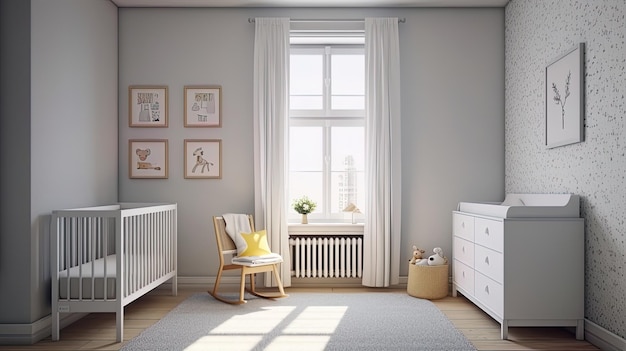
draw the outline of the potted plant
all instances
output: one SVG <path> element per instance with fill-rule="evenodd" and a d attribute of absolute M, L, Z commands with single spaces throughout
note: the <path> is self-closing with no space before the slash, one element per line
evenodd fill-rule
<path fill-rule="evenodd" d="M 307 215 L 315 210 L 317 204 L 306 196 L 302 196 L 301 198 L 294 200 L 293 205 L 294 210 L 298 213 L 302 215 L 302 219 L 301 224 L 307 224 L 308 220 Z"/>

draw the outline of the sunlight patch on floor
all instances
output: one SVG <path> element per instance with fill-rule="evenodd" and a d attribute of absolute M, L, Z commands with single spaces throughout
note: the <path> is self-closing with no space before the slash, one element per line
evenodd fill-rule
<path fill-rule="evenodd" d="M 261 311 L 238 315 L 232 317 L 211 331 L 210 334 L 237 334 L 241 335 L 262 334 L 267 334 L 286 318 L 295 308 L 294 306 L 278 306 L 276 307 L 269 307 L 265 308 Z"/>
<path fill-rule="evenodd" d="M 260 311 L 233 316 L 218 326 L 186 348 L 185 351 L 213 350 L 234 351 L 249 351 L 255 349 L 262 340 L 288 318 L 296 308 L 295 306 L 278 306 L 264 308 Z M 311 306 L 306 308 L 276 336 L 264 350 L 269 351 L 292 351 L 296 345 L 299 351 L 323 351 L 347 310 L 347 306 Z"/>
<path fill-rule="evenodd" d="M 263 351 L 292 351 L 296 349 L 299 351 L 324 351 L 329 340 L 330 340 L 330 336 L 314 335 L 316 336 L 311 335 L 301 336 L 289 335 L 291 336 L 279 336 Z"/>
<path fill-rule="evenodd" d="M 285 328 L 284 333 L 287 334 L 303 334 L 307 335 L 314 334 L 330 334 L 334 333 L 340 321 L 347 310 L 347 306 L 312 306 L 306 308 L 296 319 Z"/>
<path fill-rule="evenodd" d="M 209 350 L 232 351 L 236 351 L 253 350 L 258 343 L 262 340 L 262 335 L 249 336 L 239 335 L 209 335 L 200 338 L 191 345 L 184 349 L 184 351 L 204 351 Z"/>

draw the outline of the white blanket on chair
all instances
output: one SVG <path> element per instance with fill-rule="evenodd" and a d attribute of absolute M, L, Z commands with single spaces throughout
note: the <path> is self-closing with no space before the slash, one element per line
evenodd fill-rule
<path fill-rule="evenodd" d="M 236 245 L 238 245 L 238 242 L 242 239 L 239 239 L 239 233 L 243 232 L 248 233 L 252 232 L 248 215 L 244 214 L 235 214 L 229 213 L 222 216 L 224 220 L 225 224 L 225 229 L 227 233 L 231 238 Z"/>
<path fill-rule="evenodd" d="M 231 263 L 236 264 L 245 265 L 249 266 L 266 264 L 273 263 L 279 263 L 283 262 L 282 256 L 276 253 L 266 254 L 268 255 L 258 256 L 248 256 L 240 257 L 240 256 L 232 258 Z"/>

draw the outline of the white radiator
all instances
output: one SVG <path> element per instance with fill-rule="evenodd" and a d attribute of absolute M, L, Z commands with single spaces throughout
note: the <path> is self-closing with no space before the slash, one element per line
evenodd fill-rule
<path fill-rule="evenodd" d="M 300 235 L 290 237 L 291 266 L 292 276 L 299 278 L 362 278 L 363 251 L 363 241 L 362 236 L 318 235 L 310 235 L 304 236 Z"/>

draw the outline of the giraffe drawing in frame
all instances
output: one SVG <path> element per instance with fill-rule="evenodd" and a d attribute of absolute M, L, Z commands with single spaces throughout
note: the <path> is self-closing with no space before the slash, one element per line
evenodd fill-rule
<path fill-rule="evenodd" d="M 196 163 L 192 169 L 192 173 L 195 173 L 197 168 L 200 166 L 200 173 L 204 173 L 206 167 L 206 172 L 210 172 L 210 166 L 211 166 L 215 165 L 213 163 L 208 161 L 203 157 L 204 153 L 202 147 L 198 147 L 193 153 L 193 155 L 196 159 Z"/>

